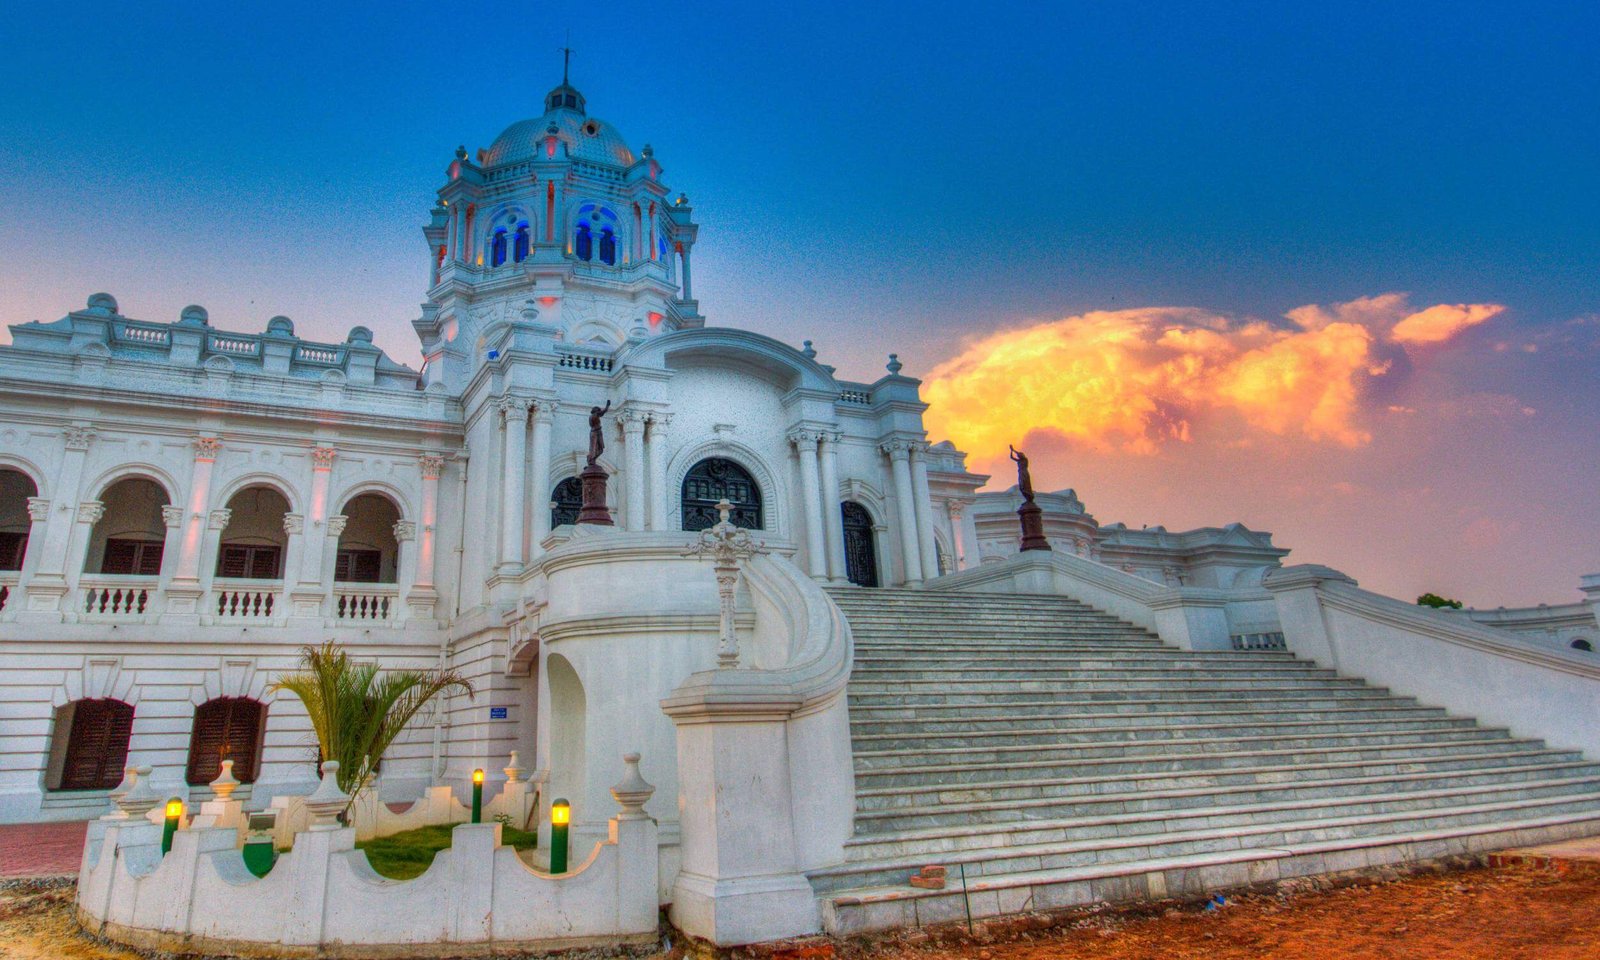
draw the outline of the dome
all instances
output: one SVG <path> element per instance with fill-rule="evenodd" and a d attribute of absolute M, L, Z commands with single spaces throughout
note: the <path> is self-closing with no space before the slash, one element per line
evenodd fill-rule
<path fill-rule="evenodd" d="M 583 95 L 564 83 L 546 96 L 547 110 L 542 116 L 515 122 L 499 135 L 485 153 L 483 166 L 488 167 L 547 158 L 541 150 L 553 127 L 555 137 L 565 144 L 570 157 L 627 167 L 635 162 L 635 156 L 620 133 L 608 122 L 585 115 Z"/>

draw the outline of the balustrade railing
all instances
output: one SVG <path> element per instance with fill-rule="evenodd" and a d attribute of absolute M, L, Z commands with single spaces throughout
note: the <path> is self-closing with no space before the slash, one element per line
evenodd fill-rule
<path fill-rule="evenodd" d="M 347 621 L 391 621 L 397 618 L 399 601 L 397 585 L 388 584 L 336 584 L 334 588 L 334 615 L 336 619 Z"/>
<path fill-rule="evenodd" d="M 608 356 L 602 356 L 574 353 L 560 353 L 558 362 L 559 366 L 589 371 L 605 373 L 610 372 L 613 367 L 613 359 Z"/>
<path fill-rule="evenodd" d="M 89 619 L 110 620 L 134 620 L 143 618 L 145 614 L 154 612 L 154 602 L 158 592 L 159 578 L 151 576 L 100 575 L 93 577 L 80 577 L 80 612 Z"/>
<path fill-rule="evenodd" d="M 1232 648 L 1239 651 L 1252 650 L 1287 650 L 1286 638 L 1283 632 L 1264 632 L 1262 633 L 1236 634 L 1230 637 Z"/>
<path fill-rule="evenodd" d="M 214 585 L 212 610 L 217 618 L 229 620 L 269 620 L 278 612 L 281 605 L 279 594 L 281 583 L 276 581 L 220 580 Z"/>

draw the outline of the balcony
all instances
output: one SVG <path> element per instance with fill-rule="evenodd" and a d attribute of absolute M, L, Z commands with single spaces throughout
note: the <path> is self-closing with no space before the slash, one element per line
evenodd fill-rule
<path fill-rule="evenodd" d="M 271 623 L 282 619 L 283 606 L 282 599 L 283 584 L 281 580 L 264 580 L 217 578 L 205 611 L 219 622 L 238 622 Z"/>
<path fill-rule="evenodd" d="M 155 576 L 93 574 L 85 574 L 79 578 L 79 600 L 76 611 L 84 622 L 144 622 L 149 614 L 154 614 L 159 590 L 159 578 Z"/>
<path fill-rule="evenodd" d="M 393 622 L 399 618 L 400 610 L 399 587 L 395 584 L 373 583 L 334 583 L 334 619 L 340 623 L 353 622 L 373 623 L 378 622 Z"/>

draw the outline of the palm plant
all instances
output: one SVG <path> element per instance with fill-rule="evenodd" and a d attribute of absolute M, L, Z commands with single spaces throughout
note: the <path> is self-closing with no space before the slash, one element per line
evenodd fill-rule
<path fill-rule="evenodd" d="M 355 661 L 330 640 L 319 647 L 303 647 L 299 671 L 282 675 L 269 688 L 269 693 L 284 689 L 299 698 L 307 711 L 319 743 L 322 759 L 339 761 L 337 779 L 340 789 L 355 799 L 387 749 L 406 726 L 436 695 L 454 688 L 473 696 L 471 684 L 455 671 L 393 670 L 381 671 L 375 663 Z"/>

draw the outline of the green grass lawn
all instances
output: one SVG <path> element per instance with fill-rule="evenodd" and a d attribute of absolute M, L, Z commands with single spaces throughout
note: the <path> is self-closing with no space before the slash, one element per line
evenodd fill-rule
<path fill-rule="evenodd" d="M 450 847 L 453 825 L 435 825 L 383 837 L 357 842 L 356 848 L 364 851 L 371 865 L 377 873 L 387 878 L 401 880 L 414 878 L 425 872 L 439 851 Z M 520 850 L 536 846 L 536 834 L 506 826 L 502 826 L 502 844 Z"/>

